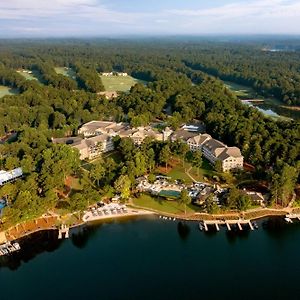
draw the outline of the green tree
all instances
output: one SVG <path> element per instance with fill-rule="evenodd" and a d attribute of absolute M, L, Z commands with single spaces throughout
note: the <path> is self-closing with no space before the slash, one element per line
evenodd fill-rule
<path fill-rule="evenodd" d="M 201 151 L 197 150 L 193 152 L 192 161 L 192 165 L 197 169 L 197 173 L 199 177 L 199 171 L 201 170 L 203 162 L 202 158 L 202 154 Z"/>
<path fill-rule="evenodd" d="M 120 194 L 121 198 L 126 199 L 128 199 L 130 195 L 131 182 L 128 176 L 126 175 L 121 175 L 115 182 L 114 186 L 116 191 Z"/>
<path fill-rule="evenodd" d="M 105 168 L 102 161 L 97 161 L 92 167 L 90 171 L 90 176 L 93 182 L 96 183 L 97 186 L 100 186 L 101 180 L 104 178 L 106 169 Z"/>
<path fill-rule="evenodd" d="M 249 208 L 251 204 L 251 200 L 250 196 L 249 196 L 245 194 L 240 194 L 237 199 L 236 208 L 240 210 L 240 211 L 244 211 L 248 209 Z"/>
<path fill-rule="evenodd" d="M 222 161 L 218 160 L 216 160 L 214 166 L 214 168 L 216 172 L 221 173 L 223 170 L 222 165 Z"/>
<path fill-rule="evenodd" d="M 191 197 L 189 195 L 188 191 L 185 189 L 183 189 L 180 194 L 180 197 L 178 199 L 179 203 L 184 205 L 185 213 L 186 215 L 186 206 L 191 203 Z"/>
<path fill-rule="evenodd" d="M 207 212 L 212 214 L 216 213 L 219 209 L 219 207 L 217 205 L 216 201 L 214 200 L 214 196 L 215 195 L 211 194 L 206 198 L 205 203 L 205 204 Z"/>
<path fill-rule="evenodd" d="M 189 150 L 189 146 L 185 143 L 181 143 L 183 142 L 179 143 L 178 152 L 178 153 L 182 159 L 183 164 L 183 168 L 185 165 L 185 159 L 187 154 Z"/>
<path fill-rule="evenodd" d="M 294 191 L 299 173 L 299 170 L 298 170 L 294 167 L 285 164 L 282 170 L 280 182 L 281 186 L 281 195 L 283 203 L 281 204 L 286 205 L 287 201 L 291 195 Z"/>
<path fill-rule="evenodd" d="M 165 163 L 166 173 L 167 171 L 167 169 L 168 163 L 170 159 L 171 153 L 170 149 L 168 145 L 164 145 L 159 154 L 159 159 L 160 163 Z"/>

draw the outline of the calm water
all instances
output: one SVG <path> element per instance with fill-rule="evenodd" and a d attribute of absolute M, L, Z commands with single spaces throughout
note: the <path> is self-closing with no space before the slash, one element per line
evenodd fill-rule
<path fill-rule="evenodd" d="M 53 233 L 38 234 L 30 240 L 23 242 L 23 252 L 16 256 L 1 261 L 0 276 L 0 299 L 274 299 L 300 299 L 300 263 L 298 259 L 300 251 L 300 224 L 285 225 L 282 221 L 273 219 L 254 232 L 246 231 L 242 233 L 234 232 L 230 234 L 223 227 L 221 232 L 207 234 L 198 230 L 197 223 L 189 223 L 185 226 L 177 222 L 146 219 L 138 219 L 107 224 L 96 227 L 87 227 L 73 232 L 72 239 L 62 241 L 58 241 Z"/>

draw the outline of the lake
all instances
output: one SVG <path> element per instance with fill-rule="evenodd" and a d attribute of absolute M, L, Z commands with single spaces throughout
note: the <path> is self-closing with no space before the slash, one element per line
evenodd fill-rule
<path fill-rule="evenodd" d="M 22 252 L 9 258 L 0 258 L 1 299 L 118 299 L 275 299 L 299 299 L 300 293 L 299 281 L 300 265 L 297 259 L 300 248 L 300 223 L 286 225 L 282 219 L 270 219 L 260 223 L 257 231 L 227 232 L 223 227 L 220 232 L 200 233 L 196 222 L 183 223 L 163 220 L 153 217 L 149 217 L 97 225 L 74 230 L 70 240 L 57 240 L 57 232 L 40 233 L 22 242 Z"/>
<path fill-rule="evenodd" d="M 275 99 L 266 98 L 257 94 L 251 87 L 246 86 L 227 81 L 224 81 L 225 86 L 234 92 L 238 98 L 245 99 L 262 99 L 265 101 L 262 103 L 251 103 L 251 105 L 255 107 L 265 115 L 277 118 L 279 117 L 292 118 L 290 119 L 300 120 L 300 111 L 293 110 L 283 107 L 285 103 L 281 103 L 279 100 Z"/>

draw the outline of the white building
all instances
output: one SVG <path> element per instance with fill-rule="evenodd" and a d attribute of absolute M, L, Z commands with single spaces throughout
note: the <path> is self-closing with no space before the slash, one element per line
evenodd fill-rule
<path fill-rule="evenodd" d="M 13 181 L 23 176 L 23 173 L 22 168 L 17 168 L 10 171 L 6 171 L 0 170 L 0 186 L 4 185 L 5 184 Z"/>
<path fill-rule="evenodd" d="M 217 161 L 221 161 L 222 165 L 222 170 L 225 172 L 229 171 L 233 169 L 242 169 L 243 167 L 243 156 L 242 156 L 239 148 L 235 147 L 229 147 L 217 140 L 211 138 L 202 145 L 202 152 L 205 157 L 213 164 Z"/>

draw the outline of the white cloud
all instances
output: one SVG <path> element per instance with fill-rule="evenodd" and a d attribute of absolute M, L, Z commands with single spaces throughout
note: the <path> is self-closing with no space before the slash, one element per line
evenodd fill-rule
<path fill-rule="evenodd" d="M 187 9 L 179 10 L 174 9 L 164 10 L 159 10 L 154 13 L 136 12 L 126 12 L 109 9 L 101 0 L 0 0 L 0 20 L 3 28 L 12 32 L 36 33 L 40 32 L 45 34 L 49 33 L 53 35 L 66 33 L 79 34 L 90 32 L 94 34 L 109 33 L 113 32 L 118 34 L 127 33 L 178 33 L 182 34 L 187 33 L 195 34 L 214 33 L 300 33 L 300 0 L 228 0 L 228 4 L 216 6 L 204 9 L 192 9 L 191 5 L 186 1 Z M 176 1 L 174 1 L 174 7 L 176 7 Z"/>
<path fill-rule="evenodd" d="M 252 0 L 245 2 L 234 2 L 218 7 L 211 8 L 207 9 L 197 10 L 169 10 L 168 13 L 179 16 L 198 17 L 225 17 L 229 18 L 253 16 L 254 17 L 267 15 L 278 16 L 296 16 L 300 15 L 300 2 L 298 1 L 274 0 Z"/>

